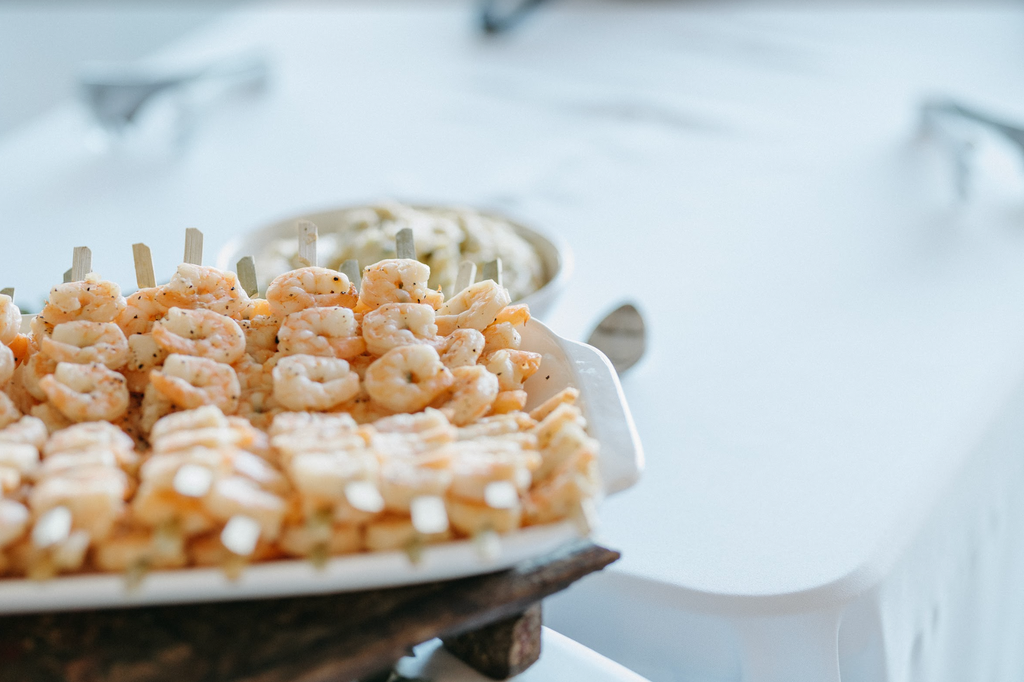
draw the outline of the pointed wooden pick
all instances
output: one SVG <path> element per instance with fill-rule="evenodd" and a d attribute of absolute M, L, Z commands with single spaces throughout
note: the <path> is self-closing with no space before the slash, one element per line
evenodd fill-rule
<path fill-rule="evenodd" d="M 472 284 L 473 284 L 476 278 L 477 267 L 472 261 L 463 261 L 459 268 L 455 286 L 455 292 L 456 294 L 462 291 Z"/>
<path fill-rule="evenodd" d="M 138 289 L 151 288 L 156 286 L 155 273 L 153 266 L 151 251 L 149 247 L 143 243 L 135 243 L 132 246 L 136 277 Z"/>
<path fill-rule="evenodd" d="M 314 223 L 301 219 L 298 223 L 298 259 L 302 267 L 318 266 L 317 253 L 318 228 Z"/>
<path fill-rule="evenodd" d="M 203 255 L 203 233 L 199 230 L 195 228 L 186 228 L 185 245 L 183 262 L 196 265 L 202 265 Z"/>
<path fill-rule="evenodd" d="M 351 283 L 355 286 L 357 290 L 361 290 L 361 274 L 358 262 L 356 259 L 348 259 L 340 267 L 340 271 L 347 276 Z"/>
<path fill-rule="evenodd" d="M 15 296 L 15 289 L 12 287 L 7 287 L 9 288 L 0 289 L 0 295 L 5 295 L 9 297 L 13 300 Z"/>
<path fill-rule="evenodd" d="M 411 228 L 403 228 L 396 234 L 396 254 L 398 259 L 416 259 L 416 255 L 414 242 L 413 233 Z"/>
<path fill-rule="evenodd" d="M 72 270 L 71 268 L 71 281 L 83 281 L 91 271 L 91 250 L 87 247 L 74 247 Z"/>
<path fill-rule="evenodd" d="M 68 269 L 63 275 L 63 283 L 68 283 L 72 281 L 72 269 Z"/>
<path fill-rule="evenodd" d="M 248 296 L 255 297 L 258 295 L 258 283 L 255 266 L 254 258 L 251 256 L 245 256 L 238 261 L 236 265 L 236 270 L 240 284 Z"/>
<path fill-rule="evenodd" d="M 485 280 L 489 279 L 494 281 L 501 286 L 502 282 L 502 263 L 500 257 L 484 264 L 482 269 L 481 280 Z"/>

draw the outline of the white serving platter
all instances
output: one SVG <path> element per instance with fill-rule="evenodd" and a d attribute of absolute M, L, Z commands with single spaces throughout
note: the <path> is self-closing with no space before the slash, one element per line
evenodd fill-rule
<path fill-rule="evenodd" d="M 490 560 L 483 559 L 471 540 L 461 540 L 429 546 L 415 565 L 404 552 L 359 553 L 332 558 L 321 569 L 302 559 L 259 563 L 246 568 L 238 579 L 230 580 L 217 568 L 192 568 L 151 572 L 131 590 L 122 574 L 69 575 L 42 582 L 25 579 L 0 579 L 0 613 L 40 612 L 95 608 L 121 608 L 146 605 L 279 597 L 351 591 L 445 580 L 497 571 L 543 555 L 581 535 L 572 522 L 526 528 L 501 536 L 501 550 Z M 588 421 L 590 434 L 600 442 L 599 464 L 606 496 L 628 488 L 636 482 L 643 467 L 642 447 L 615 371 L 604 354 L 587 345 L 560 338 L 539 321 L 531 320 L 524 329 L 522 348 L 543 354 L 541 369 L 526 384 L 530 408 L 569 385 L 580 388 L 580 404 Z"/>

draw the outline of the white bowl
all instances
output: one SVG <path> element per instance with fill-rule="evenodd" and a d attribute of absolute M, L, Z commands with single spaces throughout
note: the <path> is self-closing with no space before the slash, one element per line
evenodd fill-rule
<path fill-rule="evenodd" d="M 562 239 L 526 226 L 498 213 L 478 210 L 480 214 L 508 222 L 516 233 L 532 245 L 541 259 L 545 272 L 545 285 L 516 302 L 529 304 L 531 315 L 544 319 L 563 290 L 572 269 L 572 257 L 569 247 Z M 256 256 L 259 269 L 259 255 L 275 241 L 296 237 L 296 221 L 308 220 L 317 225 L 322 235 L 336 230 L 341 216 L 345 213 L 365 206 L 347 206 L 293 216 L 233 237 L 219 252 L 216 263 L 217 267 L 227 270 L 233 270 L 238 260 L 245 256 Z M 429 210 L 443 208 L 438 206 L 412 205 L 413 208 Z"/>

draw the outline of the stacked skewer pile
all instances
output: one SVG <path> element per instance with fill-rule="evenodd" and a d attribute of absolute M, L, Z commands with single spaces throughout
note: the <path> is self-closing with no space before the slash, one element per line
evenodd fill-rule
<path fill-rule="evenodd" d="M 123 571 L 138 578 L 148 569 L 218 564 L 233 575 L 247 562 L 301 556 L 318 563 L 347 552 L 403 549 L 415 560 L 427 543 L 471 537 L 484 559 L 500 551 L 500 533 L 571 518 L 589 527 L 597 494 L 596 443 L 587 435 L 575 388 L 567 388 L 527 413 L 524 382 L 540 369 L 541 355 L 522 350 L 519 330 L 530 320 L 526 306 L 513 306 L 500 282 L 500 261 L 488 265 L 480 282 L 468 262 L 460 271 L 458 292 L 448 300 L 426 286 L 430 271 L 416 259 L 410 231 L 399 234 L 398 256 L 360 269 L 351 261 L 337 271 L 316 267 L 316 226 L 299 223 L 300 253 L 307 266 L 275 278 L 263 299 L 257 298 L 255 263 L 243 258 L 236 274 L 202 265 L 202 233 L 187 231 L 185 260 L 166 285 L 157 286 L 148 247 L 133 245 L 139 290 L 124 299 L 118 286 L 91 273 L 89 250 L 77 247 L 73 266 L 24 335 L 11 291 L 0 302 L 0 572 L 42 578 L 69 571 Z"/>

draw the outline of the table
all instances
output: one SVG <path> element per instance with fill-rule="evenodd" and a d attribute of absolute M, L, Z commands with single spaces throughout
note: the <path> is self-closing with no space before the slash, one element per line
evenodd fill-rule
<path fill-rule="evenodd" d="M 620 298 L 637 300 L 650 322 L 649 355 L 623 382 L 649 458 L 642 483 L 603 506 L 602 541 L 623 551 L 620 591 L 569 590 L 568 611 L 649 601 L 659 632 L 612 618 L 561 618 L 563 633 L 593 645 L 629 635 L 646 647 L 626 664 L 652 679 L 772 681 L 1017 679 L 1024 664 L 1017 642 L 1024 623 L 1020 535 L 1024 393 L 1024 278 L 1019 179 L 983 174 L 973 203 L 956 205 L 945 159 L 935 145 L 916 139 L 916 105 L 928 92 L 947 92 L 1022 120 L 1023 11 L 1014 7 L 804 8 L 702 3 L 553 4 L 507 37 L 489 41 L 473 32 L 466 3 L 394 8 L 281 3 L 234 14 L 154 58 L 176 64 L 255 45 L 264 47 L 277 65 L 271 90 L 262 98 L 219 107 L 204 119 L 179 158 L 95 154 L 83 148 L 80 112 L 65 106 L 0 142 L 0 204 L 6 244 L 16 244 L 17 257 L 5 259 L 2 277 L 38 299 L 68 266 L 72 246 L 88 240 L 98 273 L 131 282 L 130 244 L 143 238 L 153 247 L 158 273 L 169 273 L 180 256 L 183 227 L 203 227 L 209 255 L 233 233 L 303 210 L 392 196 L 425 203 L 461 202 L 497 209 L 561 234 L 575 248 L 576 272 L 550 325 L 564 336 L 580 338 Z"/>

